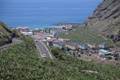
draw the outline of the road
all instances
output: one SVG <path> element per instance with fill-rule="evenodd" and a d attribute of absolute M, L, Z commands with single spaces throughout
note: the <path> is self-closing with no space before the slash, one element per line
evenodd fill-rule
<path fill-rule="evenodd" d="M 39 50 L 42 57 L 43 57 L 43 54 L 45 54 L 46 58 L 52 58 L 52 57 L 49 51 L 45 45 L 40 41 L 35 41 L 35 43 Z"/>
<path fill-rule="evenodd" d="M 4 45 L 0 47 L 0 50 L 2 50 L 11 46 L 12 45 L 17 44 L 23 42 L 20 40 L 14 39 L 13 38 L 12 43 Z"/>

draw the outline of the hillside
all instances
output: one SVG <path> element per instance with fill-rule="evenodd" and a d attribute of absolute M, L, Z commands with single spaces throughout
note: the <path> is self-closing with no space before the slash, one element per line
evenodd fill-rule
<path fill-rule="evenodd" d="M 72 41 L 79 41 L 84 43 L 88 41 L 94 42 L 97 43 L 103 43 L 103 42 L 108 44 L 110 47 L 114 45 L 113 44 L 110 40 L 106 40 L 100 36 L 94 34 L 90 31 L 88 27 L 78 27 L 80 28 L 75 28 L 71 31 L 69 31 L 62 33 L 56 37 L 61 38 L 67 38 L 71 40 Z"/>
<path fill-rule="evenodd" d="M 19 37 L 21 35 L 15 30 L 13 30 L 8 27 L 7 28 L 7 24 L 6 26 L 3 22 L 0 22 L 0 46 L 6 44 L 11 43 L 12 42 L 12 38 Z"/>
<path fill-rule="evenodd" d="M 12 46 L 12 47 L 1 52 L 0 53 L 0 80 L 119 80 L 120 78 L 119 73 L 120 67 L 118 66 L 107 65 L 99 64 L 94 64 L 93 62 L 89 62 L 83 61 L 75 57 L 69 56 L 67 55 L 58 48 L 54 48 L 51 52 L 54 57 L 54 59 L 44 59 L 40 57 L 38 52 L 36 48 L 32 38 L 28 37 L 24 37 L 23 39 L 22 37 L 23 43 L 17 44 Z M 89 71 L 93 71 L 94 72 L 89 72 Z"/>
<path fill-rule="evenodd" d="M 115 41 L 116 45 L 120 46 L 120 0 L 105 0 L 100 4 L 99 4 L 97 8 L 96 8 L 94 12 L 84 23 L 86 26 L 90 26 L 89 27 L 93 32 L 103 36 L 107 38 L 110 38 L 114 43 Z"/>

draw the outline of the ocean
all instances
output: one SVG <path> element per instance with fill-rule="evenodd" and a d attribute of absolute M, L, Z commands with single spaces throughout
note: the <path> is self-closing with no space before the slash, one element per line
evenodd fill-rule
<path fill-rule="evenodd" d="M 20 27 L 28 26 L 30 28 L 37 28 L 52 27 L 56 27 L 58 26 L 53 26 L 53 24 L 58 23 L 83 23 L 93 12 L 97 6 L 99 4 L 104 0 L 0 0 L 0 21 L 4 22 L 6 24 L 10 27 L 15 27 L 22 26 Z"/>

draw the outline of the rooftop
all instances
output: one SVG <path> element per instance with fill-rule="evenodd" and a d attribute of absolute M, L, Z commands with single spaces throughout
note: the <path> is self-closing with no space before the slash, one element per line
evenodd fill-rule
<path fill-rule="evenodd" d="M 16 29 L 21 29 L 23 27 L 19 27 Z"/>
<path fill-rule="evenodd" d="M 54 43 L 62 46 L 65 45 L 64 42 L 54 42 Z"/>
<path fill-rule="evenodd" d="M 26 26 L 22 29 L 25 29 L 29 27 Z"/>
<path fill-rule="evenodd" d="M 102 49 L 101 49 L 98 51 L 105 53 L 110 53 L 110 51 Z"/>

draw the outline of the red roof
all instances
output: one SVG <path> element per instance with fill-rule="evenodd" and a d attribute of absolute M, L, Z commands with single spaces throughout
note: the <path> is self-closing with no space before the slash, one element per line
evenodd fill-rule
<path fill-rule="evenodd" d="M 53 42 L 65 42 L 62 40 L 56 40 Z"/>
<path fill-rule="evenodd" d="M 92 54 L 92 56 L 97 57 L 99 55 L 97 54 Z"/>
<path fill-rule="evenodd" d="M 21 29 L 23 27 L 19 27 L 16 29 Z"/>
<path fill-rule="evenodd" d="M 25 29 L 29 27 L 25 26 L 24 29 Z"/>
<path fill-rule="evenodd" d="M 50 39 L 48 40 L 46 41 L 48 42 L 52 42 L 54 40 Z"/>
<path fill-rule="evenodd" d="M 116 52 L 118 50 L 109 50 L 112 52 Z"/>

